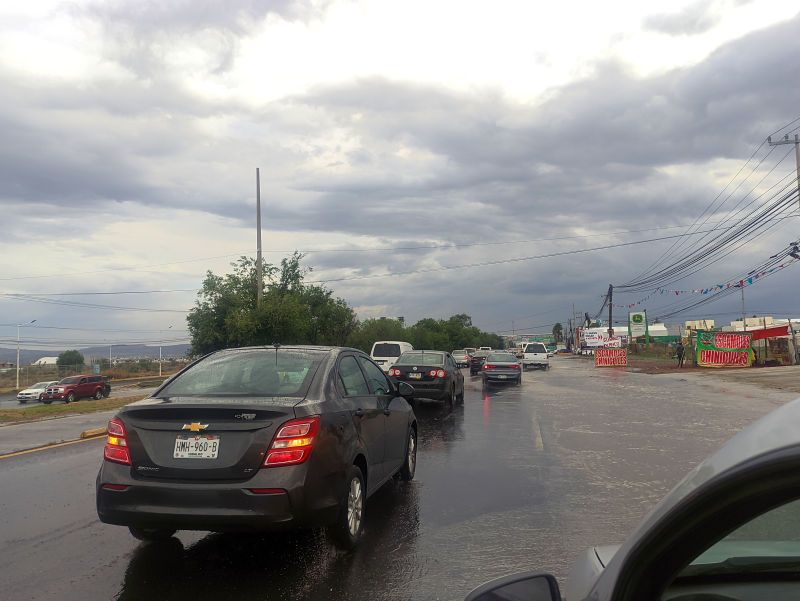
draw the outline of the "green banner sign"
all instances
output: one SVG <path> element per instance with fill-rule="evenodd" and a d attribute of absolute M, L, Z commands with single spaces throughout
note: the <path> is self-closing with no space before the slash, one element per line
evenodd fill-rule
<path fill-rule="evenodd" d="M 753 361 L 754 355 L 751 346 L 752 333 L 748 332 L 698 332 L 697 347 L 697 365 L 704 367 L 749 367 Z"/>

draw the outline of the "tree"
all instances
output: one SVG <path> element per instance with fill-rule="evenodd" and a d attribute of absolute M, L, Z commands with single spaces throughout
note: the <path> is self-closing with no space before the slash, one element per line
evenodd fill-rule
<path fill-rule="evenodd" d="M 563 327 L 561 323 L 557 323 L 552 327 L 552 332 L 555 342 L 558 343 L 563 342 Z"/>
<path fill-rule="evenodd" d="M 322 286 L 305 284 L 303 279 L 311 270 L 302 266 L 302 254 L 295 252 L 291 257 L 283 259 L 280 267 L 268 264 L 264 268 L 261 286 L 264 291 L 261 307 L 257 307 L 257 276 L 256 261 L 249 257 L 242 257 L 232 265 L 234 271 L 221 277 L 208 271 L 195 306 L 186 318 L 191 337 L 191 355 L 196 356 L 224 348 L 277 343 L 292 344 L 343 345 L 357 325 L 355 314 L 343 299 L 335 298 L 331 291 Z"/>
<path fill-rule="evenodd" d="M 57 362 L 57 366 L 61 367 L 64 366 L 82 366 L 85 362 L 84 356 L 77 350 L 67 350 L 58 355 Z"/>

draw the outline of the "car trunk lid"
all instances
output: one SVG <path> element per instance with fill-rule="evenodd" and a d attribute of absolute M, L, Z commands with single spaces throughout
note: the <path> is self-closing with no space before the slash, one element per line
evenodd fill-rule
<path fill-rule="evenodd" d="M 183 402 L 176 404 L 165 402 L 130 406 L 119 414 L 126 428 L 133 472 L 139 477 L 152 479 L 208 481 L 248 479 L 262 466 L 266 450 L 279 426 L 286 421 L 295 417 L 293 406 L 299 401 L 294 398 L 291 403 L 263 405 L 249 399 L 234 403 L 227 400 L 221 404 Z"/>

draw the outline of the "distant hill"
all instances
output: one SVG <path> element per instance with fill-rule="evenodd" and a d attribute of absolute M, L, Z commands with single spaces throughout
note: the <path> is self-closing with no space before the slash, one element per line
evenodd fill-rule
<path fill-rule="evenodd" d="M 136 359 L 159 358 L 159 346 L 133 345 L 112 345 L 111 350 L 113 358 L 131 358 Z M 27 365 L 43 357 L 56 357 L 62 352 L 70 349 L 66 348 L 60 349 L 54 349 L 45 351 L 21 349 L 20 354 L 20 365 Z M 181 358 L 185 357 L 190 347 L 186 344 L 162 346 L 162 358 Z M 109 354 L 109 346 L 97 346 L 78 349 L 87 360 L 92 357 L 97 358 L 107 358 Z M 0 362 L 16 363 L 16 348 L 0 348 Z"/>

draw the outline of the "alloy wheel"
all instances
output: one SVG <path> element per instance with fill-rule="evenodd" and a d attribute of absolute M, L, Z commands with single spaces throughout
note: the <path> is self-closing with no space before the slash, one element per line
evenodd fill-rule
<path fill-rule="evenodd" d="M 361 480 L 355 476 L 351 481 L 347 504 L 347 519 L 349 532 L 351 536 L 356 537 L 359 532 L 363 516 L 363 500 Z"/>

